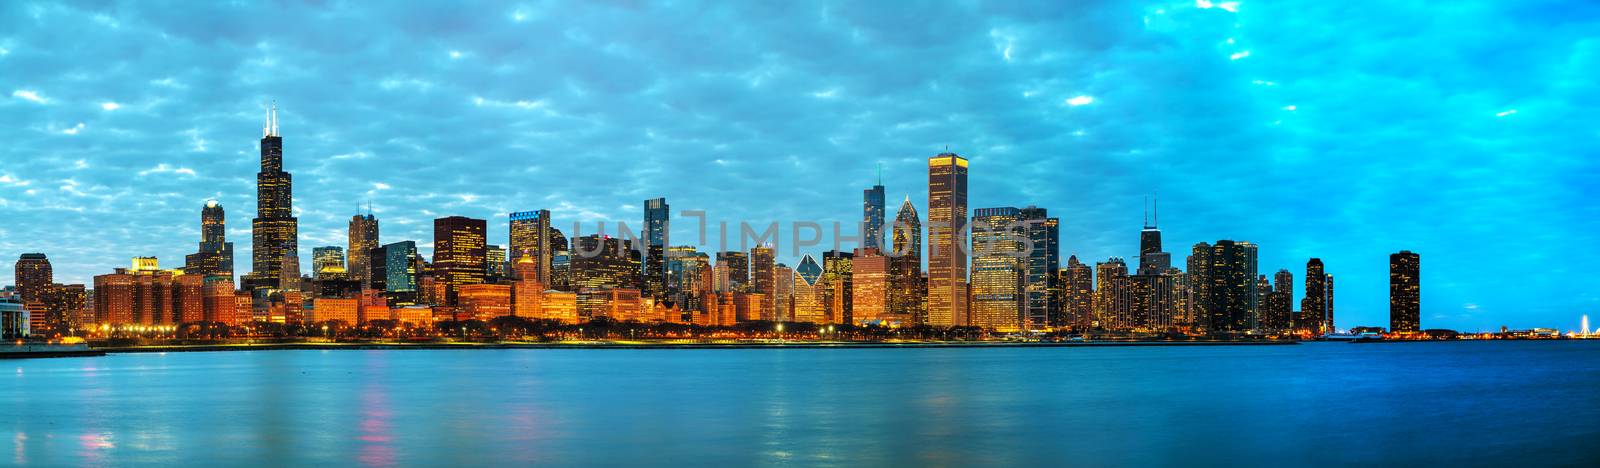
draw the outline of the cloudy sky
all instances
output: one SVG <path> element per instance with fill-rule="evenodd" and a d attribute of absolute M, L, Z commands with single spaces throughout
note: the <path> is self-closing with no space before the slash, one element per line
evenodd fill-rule
<path fill-rule="evenodd" d="M 491 219 L 491 243 L 504 244 L 508 211 L 549 208 L 561 227 L 604 220 L 639 225 L 642 200 L 665 195 L 674 210 L 701 209 L 715 222 L 853 221 L 880 165 L 892 208 L 907 196 L 926 213 L 926 158 L 947 148 L 971 158 L 970 207 L 1038 205 L 1062 219 L 1063 251 L 1091 262 L 1136 255 L 1144 197 L 1158 192 L 1167 247 L 1180 261 L 1194 242 L 1236 238 L 1261 244 L 1261 273 L 1289 268 L 1300 282 L 1307 257 L 1322 257 L 1337 280 L 1339 326 L 1387 325 L 1387 254 L 1405 248 L 1423 255 L 1424 327 L 1575 326 L 1580 312 L 1600 316 L 1594 273 L 1600 236 L 1600 132 L 1589 112 L 1600 107 L 1600 7 L 1584 1 L 1453 1 L 1215 2 L 1162 2 L 599 2 L 495 4 L 469 8 L 401 2 L 175 2 L 0 2 L 0 258 L 36 251 L 50 255 L 59 282 L 87 282 L 138 255 L 155 255 L 172 268 L 196 248 L 200 207 L 211 198 L 227 207 L 239 274 L 247 272 L 263 101 L 277 100 L 305 256 L 313 245 L 344 245 L 347 218 L 370 199 L 388 242 L 410 239 L 431 247 L 431 218 L 456 214 Z M 692 225 L 679 217 L 676 240 L 693 240 Z"/>

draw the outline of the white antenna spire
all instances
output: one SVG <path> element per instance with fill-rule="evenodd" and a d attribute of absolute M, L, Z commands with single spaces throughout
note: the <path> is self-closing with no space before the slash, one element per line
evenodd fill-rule
<path fill-rule="evenodd" d="M 264 115 L 263 132 L 263 137 L 270 136 L 272 135 L 272 118 L 271 109 L 268 102 L 264 101 L 263 104 Z"/>
<path fill-rule="evenodd" d="M 277 110 L 277 106 L 275 100 L 272 103 L 270 114 L 271 114 L 271 136 L 280 136 L 279 132 L 279 128 L 278 119 L 276 114 Z"/>

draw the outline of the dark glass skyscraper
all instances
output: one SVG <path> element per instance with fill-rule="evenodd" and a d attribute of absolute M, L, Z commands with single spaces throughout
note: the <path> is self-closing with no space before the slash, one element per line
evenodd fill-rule
<path fill-rule="evenodd" d="M 885 190 L 880 181 L 878 185 L 864 191 L 863 210 L 862 240 L 861 245 L 866 248 L 883 249 L 883 230 L 885 219 Z"/>
<path fill-rule="evenodd" d="M 436 282 L 445 285 L 446 303 L 456 305 L 456 293 L 459 286 L 483 283 L 486 275 L 486 220 L 458 216 L 435 219 L 434 225 L 434 245 L 432 269 Z"/>
<path fill-rule="evenodd" d="M 968 257 L 965 248 L 967 241 L 967 216 L 968 160 L 952 153 L 943 153 L 928 159 L 929 191 L 928 214 L 929 264 L 927 298 L 927 323 L 938 327 L 963 326 L 969 324 L 967 275 Z"/>
<path fill-rule="evenodd" d="M 665 198 L 644 200 L 644 232 L 645 250 L 643 284 L 643 295 L 663 301 L 667 295 L 667 277 L 665 267 L 665 253 L 669 235 L 670 208 Z"/>
<path fill-rule="evenodd" d="M 1198 306 L 1196 321 L 1202 321 L 1211 333 L 1241 333 L 1253 329 L 1257 323 L 1251 307 L 1256 296 L 1257 276 L 1254 270 L 1254 253 L 1253 244 L 1228 240 L 1219 240 L 1213 245 L 1197 244 L 1191 262 L 1191 274 L 1197 286 L 1194 299 Z M 1197 263 L 1203 267 L 1197 273 L 1193 268 Z"/>
<path fill-rule="evenodd" d="M 1329 296 L 1327 281 L 1328 277 L 1323 262 L 1318 258 L 1312 258 L 1307 262 L 1305 278 L 1305 294 L 1301 304 L 1301 311 L 1295 325 L 1298 330 L 1308 332 L 1314 335 L 1319 335 L 1331 331 L 1329 325 L 1331 321 L 1330 317 Z"/>
<path fill-rule="evenodd" d="M 225 213 L 223 207 L 215 201 L 209 201 L 202 209 L 201 239 L 197 253 L 186 256 L 184 270 L 186 274 L 200 275 L 208 280 L 217 279 L 233 279 L 233 244 L 226 241 Z"/>
<path fill-rule="evenodd" d="M 1415 332 L 1420 330 L 1420 255 L 1406 250 L 1390 255 L 1390 332 Z"/>
<path fill-rule="evenodd" d="M 1026 253 L 1025 265 L 1026 273 L 1025 282 L 1026 286 L 1025 325 L 1029 330 L 1038 330 L 1053 326 L 1061 326 L 1064 322 L 1061 311 L 1061 287 L 1057 273 L 1060 268 L 1059 249 L 1059 218 L 1049 217 L 1046 208 L 1030 206 L 1021 209 L 1019 213 L 1023 230 L 1032 247 Z"/>
<path fill-rule="evenodd" d="M 728 270 L 729 289 L 734 290 L 743 291 L 750 286 L 750 264 L 748 255 L 744 252 L 732 251 L 717 252 L 716 259 L 718 265 L 727 265 Z"/>
<path fill-rule="evenodd" d="M 298 255 L 297 235 L 298 231 L 298 219 L 293 215 L 292 202 L 292 176 L 284 171 L 282 143 L 274 104 L 268 112 L 263 131 L 264 135 L 260 141 L 260 171 L 257 176 L 257 217 L 252 220 L 252 272 L 245 282 L 248 288 L 282 288 L 299 282 L 298 259 L 287 258 Z M 295 271 L 283 271 L 286 265 Z"/>

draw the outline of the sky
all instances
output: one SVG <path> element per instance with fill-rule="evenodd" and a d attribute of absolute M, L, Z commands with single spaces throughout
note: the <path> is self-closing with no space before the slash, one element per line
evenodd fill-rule
<path fill-rule="evenodd" d="M 200 208 L 213 198 L 226 207 L 238 274 L 248 272 L 264 102 L 276 101 L 301 229 L 301 256 L 321 245 L 345 245 L 348 218 L 369 200 L 387 242 L 410 240 L 432 247 L 431 219 L 454 214 L 489 219 L 490 244 L 506 244 L 508 212 L 548 208 L 563 231 L 575 223 L 641 226 L 643 199 L 666 196 L 674 212 L 673 243 L 695 239 L 694 222 L 676 212 L 703 209 L 711 222 L 783 223 L 780 262 L 797 263 L 784 244 L 794 221 L 856 223 L 863 193 L 882 174 L 892 216 L 906 197 L 926 216 L 926 158 L 947 149 L 970 159 L 970 208 L 1039 205 L 1061 220 L 1063 253 L 1090 262 L 1136 257 L 1145 198 L 1158 195 L 1166 248 L 1180 265 L 1194 242 L 1236 239 L 1260 244 L 1260 274 L 1289 269 L 1301 283 L 1307 258 L 1321 257 L 1336 280 L 1338 326 L 1387 325 L 1387 255 L 1405 249 L 1421 253 L 1424 328 L 1576 327 L 1580 314 L 1600 315 L 1594 264 L 1600 263 L 1600 128 L 1590 114 L 1600 103 L 1600 4 L 1575 1 L 1457 1 L 1197 2 L 546 2 L 457 5 L 426 2 L 0 2 L 0 259 L 31 251 L 49 254 L 58 282 L 87 283 L 138 256 L 156 256 L 169 268 L 197 249 Z"/>

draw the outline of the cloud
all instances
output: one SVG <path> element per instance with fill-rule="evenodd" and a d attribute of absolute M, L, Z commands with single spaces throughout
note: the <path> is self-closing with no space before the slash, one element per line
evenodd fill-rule
<path fill-rule="evenodd" d="M 1083 106 L 1094 102 L 1094 97 L 1083 95 L 1079 95 L 1065 100 L 1065 103 L 1071 106 Z"/>
<path fill-rule="evenodd" d="M 115 102 L 108 102 L 101 103 L 101 108 L 106 111 L 111 111 L 119 109 L 121 105 Z"/>
<path fill-rule="evenodd" d="M 49 103 L 49 100 L 45 98 L 35 91 L 29 90 L 22 90 L 21 89 L 13 91 L 12 96 L 18 98 L 41 104 L 45 104 Z"/>
<path fill-rule="evenodd" d="M 188 176 L 192 177 L 197 175 L 195 171 L 189 168 L 183 167 L 175 167 L 162 162 L 154 167 L 136 173 L 141 177 L 153 174 L 170 174 Z"/>

